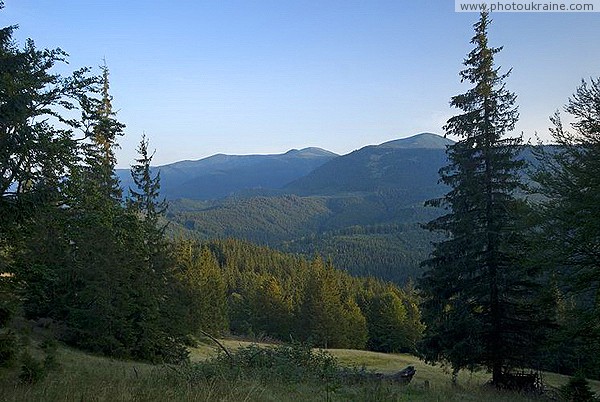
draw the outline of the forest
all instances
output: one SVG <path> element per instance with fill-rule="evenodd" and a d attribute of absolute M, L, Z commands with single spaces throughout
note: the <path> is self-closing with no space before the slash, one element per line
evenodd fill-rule
<path fill-rule="evenodd" d="M 115 172 L 115 150 L 126 129 L 113 108 L 108 65 L 79 69 L 66 76 L 54 72 L 69 59 L 61 49 L 38 49 L 32 39 L 21 45 L 14 40 L 15 25 L 0 29 L 0 367 L 35 365 L 36 358 L 22 351 L 18 322 L 28 321 L 44 326 L 54 339 L 71 347 L 104 356 L 154 363 L 179 364 L 188 360 L 190 348 L 204 339 L 234 336 L 277 342 L 299 342 L 320 348 L 366 349 L 377 352 L 414 354 L 428 363 L 446 365 L 456 380 L 460 370 L 488 370 L 495 388 L 512 388 L 523 370 L 553 372 L 600 380 L 600 78 L 583 80 L 563 109 L 572 123 L 565 125 L 559 112 L 552 117 L 554 146 L 534 148 L 536 162 L 525 181 L 522 137 L 508 137 L 518 118 L 517 98 L 505 85 L 511 70 L 501 71 L 493 62 L 500 49 L 488 45 L 489 15 L 483 12 L 474 27 L 473 50 L 467 55 L 460 76 L 472 88 L 450 99 L 458 113 L 446 123 L 445 132 L 459 141 L 446 147 L 449 164 L 438 172 L 448 191 L 425 203 L 413 222 L 331 229 L 318 237 L 305 236 L 292 241 L 285 232 L 276 234 L 284 251 L 238 239 L 247 228 L 241 219 L 237 233 L 220 233 L 219 223 L 248 213 L 224 207 L 211 227 L 202 228 L 180 208 L 176 220 L 160 193 L 160 176 L 151 171 L 153 151 L 145 134 L 140 140 L 130 188 L 122 188 Z M 342 255 L 341 266 L 367 266 L 369 261 L 389 258 L 361 235 L 377 235 L 393 248 L 403 249 L 403 236 L 418 236 L 421 223 L 431 234 L 408 260 L 393 263 L 421 267 L 402 277 L 391 271 L 385 275 L 394 283 L 375 278 L 369 270 L 341 270 L 319 249 Z M 301 231 L 315 224 L 307 210 L 317 216 L 329 207 L 322 198 L 283 197 L 276 200 L 265 198 L 250 207 L 276 211 L 265 225 Z M 185 227 L 219 235 L 200 240 L 182 236 Z M 265 244 L 271 229 L 251 234 L 254 241 Z"/>

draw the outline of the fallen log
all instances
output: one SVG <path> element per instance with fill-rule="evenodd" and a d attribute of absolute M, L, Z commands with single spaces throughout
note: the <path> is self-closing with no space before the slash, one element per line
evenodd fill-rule
<path fill-rule="evenodd" d="M 359 372 L 348 372 L 342 373 L 342 377 L 350 381 L 386 381 L 395 383 L 399 385 L 406 385 L 410 383 L 412 379 L 416 372 L 414 366 L 407 366 L 407 367 L 395 373 L 390 374 L 386 374 L 373 372 L 367 372 L 363 371 Z"/>
<path fill-rule="evenodd" d="M 400 384 L 401 385 L 406 385 L 410 383 L 412 379 L 416 372 L 415 366 L 409 366 L 404 369 L 399 371 L 396 373 L 387 375 L 383 375 L 382 379 L 392 381 Z"/>

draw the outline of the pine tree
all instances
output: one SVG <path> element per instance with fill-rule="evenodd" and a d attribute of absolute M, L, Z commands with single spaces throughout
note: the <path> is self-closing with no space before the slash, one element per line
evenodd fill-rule
<path fill-rule="evenodd" d="M 429 269 L 424 275 L 420 285 L 424 299 L 425 339 L 421 346 L 424 357 L 430 362 L 449 361 L 455 373 L 464 368 L 473 369 L 482 364 L 492 372 L 494 385 L 501 386 L 503 374 L 514 366 L 522 367 L 530 363 L 531 354 L 528 350 L 533 344 L 537 311 L 532 301 L 535 292 L 531 274 L 521 263 L 524 243 L 520 237 L 520 213 L 523 209 L 523 203 L 515 198 L 515 192 L 522 187 L 517 172 L 524 164 L 516 158 L 521 142 L 521 138 L 505 138 L 505 134 L 513 129 L 518 117 L 514 94 L 507 90 L 504 83 L 510 72 L 503 74 L 494 65 L 494 56 L 502 49 L 489 47 L 487 32 L 490 21 L 485 11 L 474 26 L 475 34 L 471 41 L 475 46 L 464 61 L 466 68 L 460 72 L 461 79 L 474 85 L 466 93 L 452 97 L 451 104 L 463 112 L 449 119 L 445 127 L 446 134 L 459 137 L 459 141 L 447 149 L 449 165 L 440 170 L 441 181 L 451 189 L 443 198 L 430 201 L 429 205 L 447 208 L 448 213 L 430 222 L 427 228 L 447 234 L 447 240 L 437 243 L 430 259 L 424 263 Z"/>

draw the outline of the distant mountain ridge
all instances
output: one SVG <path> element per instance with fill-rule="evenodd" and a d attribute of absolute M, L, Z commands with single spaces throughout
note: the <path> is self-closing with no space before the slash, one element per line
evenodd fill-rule
<path fill-rule="evenodd" d="M 288 193 L 303 195 L 308 194 L 329 194 L 341 191 L 372 191 L 376 188 L 397 188 L 398 179 L 404 177 L 409 180 L 413 175 L 408 172 L 417 170 L 417 176 L 428 173 L 428 177 L 413 177 L 414 181 L 429 183 L 444 159 L 444 149 L 454 142 L 433 133 L 422 133 L 414 136 L 390 141 L 377 145 L 369 145 L 343 156 L 317 147 L 290 150 L 280 154 L 235 155 L 217 154 L 198 160 L 186 160 L 152 168 L 154 173 L 161 172 L 161 195 L 170 200 L 185 198 L 199 200 L 214 200 L 235 195 L 270 195 Z M 133 185 L 128 169 L 118 169 L 117 173 L 125 190 Z M 405 187 L 412 187 L 408 182 Z"/>
<path fill-rule="evenodd" d="M 447 163 L 445 148 L 455 142 L 432 133 L 423 133 L 410 137 L 386 142 L 382 144 L 367 146 L 329 161 L 306 175 L 292 182 L 285 187 L 285 191 L 300 195 L 329 195 L 342 193 L 388 191 L 405 192 L 407 203 L 412 202 L 423 201 L 429 197 L 440 195 L 444 188 L 438 184 L 438 170 Z"/>
<path fill-rule="evenodd" d="M 423 224 L 437 217 L 443 212 L 439 209 L 425 206 L 425 201 L 443 196 L 449 188 L 439 182 L 439 169 L 448 164 L 446 147 L 455 142 L 432 133 L 423 133 L 415 136 L 364 147 L 342 156 L 333 157 L 303 175 L 292 180 L 275 191 L 238 192 L 232 197 L 207 201 L 185 199 L 171 200 L 167 217 L 172 223 L 169 227 L 173 235 L 189 235 L 205 239 L 230 237 L 243 239 L 311 257 L 316 253 L 332 259 L 335 265 L 356 275 L 373 276 L 401 284 L 420 276 L 423 269 L 420 264 L 430 254 L 432 242 L 439 241 L 439 236 L 423 229 Z M 524 147 L 519 156 L 535 167 L 534 147 Z M 527 171 L 521 173 L 527 181 Z M 282 155 L 293 154 L 295 150 Z"/>
<path fill-rule="evenodd" d="M 290 182 L 305 175 L 338 155 L 332 152 L 314 147 L 310 147 L 298 150 L 294 149 L 282 154 L 250 155 L 234 155 L 218 154 L 198 160 L 191 160 L 181 161 L 153 168 L 154 173 L 160 172 L 161 178 L 161 192 L 164 197 L 171 200 L 181 198 L 204 200 L 221 198 L 244 191 L 259 189 L 278 189 Z M 117 173 L 125 189 L 132 185 L 129 170 L 120 168 Z"/>

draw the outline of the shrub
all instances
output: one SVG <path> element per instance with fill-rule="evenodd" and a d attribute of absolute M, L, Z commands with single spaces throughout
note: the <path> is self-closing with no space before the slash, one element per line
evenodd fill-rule
<path fill-rule="evenodd" d="M 21 371 L 19 378 L 23 383 L 31 384 L 36 383 L 46 377 L 47 371 L 44 365 L 41 361 L 34 358 L 30 353 L 26 351 L 22 354 L 21 361 L 22 362 Z"/>
<path fill-rule="evenodd" d="M 58 369 L 60 365 L 59 365 L 57 357 L 58 343 L 55 339 L 50 338 L 41 343 L 40 347 L 45 353 L 45 357 L 43 361 L 43 366 L 46 371 Z"/>
<path fill-rule="evenodd" d="M 214 358 L 188 366 L 185 376 L 191 381 L 199 378 L 213 378 L 218 377 L 230 379 L 247 378 L 257 378 L 264 381 L 296 382 L 298 379 L 307 380 L 311 379 L 328 382 L 338 375 L 339 369 L 337 361 L 333 356 L 323 350 L 316 351 L 308 346 L 296 343 L 291 345 L 282 345 L 266 348 L 255 345 L 240 348 L 229 355 L 221 353 Z"/>
<path fill-rule="evenodd" d="M 0 333 L 0 367 L 6 367 L 11 365 L 15 360 L 17 356 L 17 341 L 16 337 L 14 333 L 10 331 L 4 333 Z"/>
<path fill-rule="evenodd" d="M 588 382 L 584 376 L 580 372 L 576 376 L 572 377 L 566 385 L 561 388 L 561 394 L 564 399 L 568 401 L 581 402 L 596 401 L 595 394 L 591 389 Z"/>

